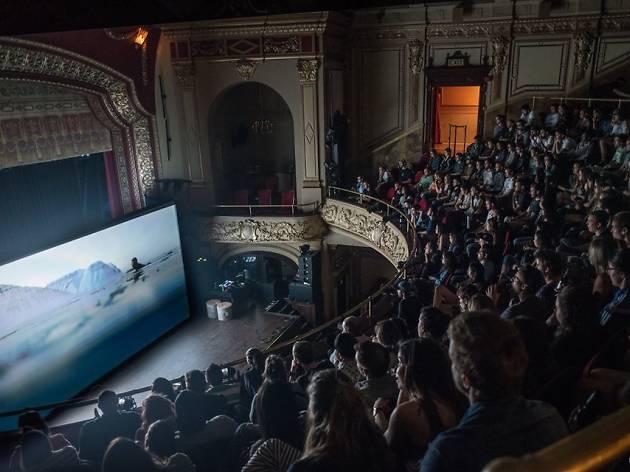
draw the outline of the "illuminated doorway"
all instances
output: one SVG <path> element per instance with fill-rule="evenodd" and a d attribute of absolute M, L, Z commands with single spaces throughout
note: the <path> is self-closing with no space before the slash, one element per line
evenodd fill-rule
<path fill-rule="evenodd" d="M 480 101 L 480 86 L 441 86 L 435 88 L 434 108 L 432 141 L 435 148 L 440 152 L 449 147 L 455 152 L 463 152 L 472 141 L 478 130 L 479 105 Z"/>

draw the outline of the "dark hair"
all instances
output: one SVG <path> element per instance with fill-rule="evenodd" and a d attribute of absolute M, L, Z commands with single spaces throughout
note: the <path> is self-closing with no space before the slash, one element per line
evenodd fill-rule
<path fill-rule="evenodd" d="M 288 376 L 285 364 L 283 359 L 279 355 L 272 354 L 266 358 L 265 364 L 265 368 L 263 373 L 263 377 L 267 380 L 276 380 L 287 381 Z"/>
<path fill-rule="evenodd" d="M 102 464 L 102 472 L 149 472 L 158 470 L 152 459 L 151 455 L 141 446 L 130 439 L 119 437 L 111 441 L 105 453 Z"/>
<path fill-rule="evenodd" d="M 449 352 L 456 372 L 467 377 L 471 387 L 475 389 L 481 398 L 496 398 L 520 393 L 523 377 L 525 373 L 528 361 L 527 353 L 523 342 L 515 326 L 511 323 L 487 312 L 470 312 L 452 319 L 448 331 L 451 344 Z"/>
<path fill-rule="evenodd" d="M 160 394 L 167 397 L 172 401 L 176 400 L 175 399 L 175 392 L 172 385 L 170 381 L 162 377 L 157 377 L 153 382 L 151 391 L 153 393 Z"/>
<path fill-rule="evenodd" d="M 389 350 L 392 350 L 396 348 L 397 344 L 402 338 L 402 334 L 397 324 L 391 319 L 386 319 L 378 322 L 375 327 L 375 333 L 377 338 L 382 345 Z"/>
<path fill-rule="evenodd" d="M 615 254 L 610 263 L 613 268 L 619 272 L 623 273 L 630 276 L 630 249 L 621 249 Z"/>
<path fill-rule="evenodd" d="M 359 344 L 356 356 L 358 362 L 366 372 L 368 376 L 375 378 L 380 378 L 387 374 L 390 364 L 390 356 L 388 351 L 380 344 L 369 341 Z"/>
<path fill-rule="evenodd" d="M 535 294 L 539 288 L 543 285 L 544 281 L 541 274 L 538 270 L 533 267 L 529 265 L 520 265 L 517 272 L 521 272 L 523 275 L 524 282 L 527 288 L 526 293 Z"/>
<path fill-rule="evenodd" d="M 114 413 L 118 408 L 118 395 L 114 391 L 110 390 L 105 390 L 99 395 L 98 400 L 98 404 L 99 408 L 103 411 L 103 414 L 107 414 Z"/>
<path fill-rule="evenodd" d="M 601 224 L 604 227 L 606 227 L 608 223 L 609 217 L 608 213 L 606 211 L 602 210 L 594 210 L 589 213 L 589 215 L 594 217 L 597 223 Z"/>
<path fill-rule="evenodd" d="M 167 421 L 161 419 L 154 422 L 149 426 L 146 434 L 144 443 L 145 449 L 159 458 L 165 459 L 176 453 L 175 431 L 174 427 Z"/>
<path fill-rule="evenodd" d="M 18 420 L 18 427 L 22 430 L 35 430 L 40 431 L 47 435 L 49 434 L 49 428 L 47 424 L 37 411 L 29 410 L 19 415 Z"/>
<path fill-rule="evenodd" d="M 179 430 L 183 436 L 191 435 L 204 429 L 205 422 L 202 396 L 199 394 L 190 390 L 184 390 L 178 394 L 175 403 L 175 411 Z"/>
<path fill-rule="evenodd" d="M 38 465 L 47 460 L 52 453 L 52 448 L 49 437 L 41 431 L 37 430 L 29 430 L 22 436 L 21 441 L 22 463 L 25 469 L 29 469 Z"/>
<path fill-rule="evenodd" d="M 208 384 L 212 386 L 221 385 L 223 376 L 221 368 L 218 364 L 211 363 L 206 370 L 205 376 Z"/>
<path fill-rule="evenodd" d="M 348 377 L 335 369 L 328 369 L 314 374 L 309 385 L 308 429 L 303 458 L 323 456 L 329 457 L 334 463 L 350 465 L 354 470 L 368 470 L 376 472 L 383 472 L 389 469 L 387 446 L 383 434 L 368 416 L 365 406 L 360 395 Z"/>
<path fill-rule="evenodd" d="M 356 316 L 349 316 L 343 320 L 343 326 L 347 329 L 348 333 L 356 337 L 361 336 L 362 319 Z"/>
<path fill-rule="evenodd" d="M 302 364 L 311 364 L 314 360 L 314 355 L 313 348 L 311 342 L 307 341 L 297 341 L 293 346 L 293 355 L 296 360 Z"/>
<path fill-rule="evenodd" d="M 257 421 L 261 428 L 264 439 L 270 439 L 274 438 L 279 439 L 292 445 L 301 450 L 303 446 L 303 433 L 300 427 L 299 416 L 299 411 L 295 401 L 295 395 L 289 383 L 282 381 L 270 381 L 266 380 L 261 386 L 256 397 L 256 407 Z"/>
<path fill-rule="evenodd" d="M 336 351 L 344 357 L 354 359 L 355 353 L 354 347 L 357 342 L 356 338 L 350 334 L 346 333 L 339 333 L 335 339 L 334 346 Z"/>
<path fill-rule="evenodd" d="M 558 319 L 561 323 L 561 329 L 583 329 L 591 327 L 593 315 L 595 311 L 595 305 L 591 291 L 586 291 L 583 287 L 574 285 L 566 285 L 561 289 L 557 295 L 557 307 L 560 312 Z"/>
<path fill-rule="evenodd" d="M 468 306 L 471 311 L 487 311 L 491 313 L 496 313 L 496 308 L 493 302 L 486 294 L 479 292 L 471 297 L 470 301 Z"/>
<path fill-rule="evenodd" d="M 142 410 L 141 414 L 142 424 L 142 428 L 146 431 L 150 425 L 156 421 L 171 417 L 174 413 L 174 407 L 172 402 L 167 398 L 161 395 L 152 394 L 145 398 L 142 403 Z"/>
<path fill-rule="evenodd" d="M 455 256 L 452 251 L 447 251 L 444 256 L 446 269 L 450 270 L 451 271 L 455 270 L 457 264 L 457 260 Z"/>
<path fill-rule="evenodd" d="M 264 371 L 265 363 L 265 356 L 261 350 L 255 348 L 251 348 L 246 351 L 246 356 L 247 362 L 260 372 Z"/>
<path fill-rule="evenodd" d="M 535 251 L 534 258 L 542 260 L 543 270 L 543 275 L 545 270 L 547 270 L 551 276 L 560 276 L 562 273 L 562 261 L 560 255 L 556 252 L 551 250 L 543 249 Z"/>
<path fill-rule="evenodd" d="M 399 346 L 400 363 L 406 367 L 403 381 L 406 389 L 412 396 L 423 397 L 431 393 L 448 402 L 454 407 L 461 406 L 462 399 L 455 386 L 450 368 L 449 360 L 447 355 L 437 342 L 429 338 L 407 340 Z"/>
<path fill-rule="evenodd" d="M 484 281 L 485 274 L 483 265 L 480 262 L 476 261 L 471 261 L 468 267 L 469 272 L 472 269 L 474 273 L 474 277 L 473 282 L 476 283 L 483 283 Z"/>
<path fill-rule="evenodd" d="M 448 329 L 449 318 L 437 308 L 430 306 L 428 306 L 421 309 L 419 318 L 419 322 L 421 322 L 424 329 L 433 340 L 440 341 L 446 333 L 447 327 Z"/>
<path fill-rule="evenodd" d="M 185 379 L 186 389 L 202 394 L 205 393 L 207 387 L 205 375 L 199 370 L 191 370 L 185 373 Z"/>

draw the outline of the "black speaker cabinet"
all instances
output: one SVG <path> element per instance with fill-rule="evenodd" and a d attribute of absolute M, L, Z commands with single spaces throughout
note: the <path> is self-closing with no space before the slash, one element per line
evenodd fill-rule
<path fill-rule="evenodd" d="M 308 251 L 308 252 L 299 256 L 299 261 L 297 279 L 311 286 L 316 290 L 320 290 L 321 284 L 321 253 L 318 251 Z"/>

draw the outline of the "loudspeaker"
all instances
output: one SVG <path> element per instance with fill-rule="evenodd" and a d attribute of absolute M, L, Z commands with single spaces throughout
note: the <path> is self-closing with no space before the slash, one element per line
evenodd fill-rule
<path fill-rule="evenodd" d="M 299 256 L 298 272 L 296 279 L 311 286 L 316 290 L 320 290 L 321 284 L 321 253 L 318 251 L 309 251 Z"/>
<path fill-rule="evenodd" d="M 314 303 L 314 298 L 313 287 L 309 285 L 305 284 L 301 282 L 294 281 L 289 284 L 289 300 L 302 303 Z"/>

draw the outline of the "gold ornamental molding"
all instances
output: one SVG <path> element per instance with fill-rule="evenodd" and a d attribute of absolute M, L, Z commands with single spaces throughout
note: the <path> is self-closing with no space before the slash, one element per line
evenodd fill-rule
<path fill-rule="evenodd" d="M 190 88 L 194 87 L 195 73 L 195 68 L 193 62 L 182 62 L 178 63 L 172 63 L 173 70 L 175 74 L 176 80 L 179 86 L 183 88 Z"/>
<path fill-rule="evenodd" d="M 319 59 L 299 59 L 297 63 L 298 74 L 298 78 L 300 83 L 312 83 L 317 81 L 318 73 L 319 68 L 321 63 Z"/>
<path fill-rule="evenodd" d="M 249 218 L 229 217 L 222 217 L 202 218 L 198 221 L 200 238 L 205 241 L 238 243 L 300 242 L 321 239 L 327 232 L 327 227 L 319 215 L 302 217 L 253 217 Z"/>
<path fill-rule="evenodd" d="M 129 148 L 131 152 L 129 157 L 137 162 L 140 188 L 136 197 L 138 201 L 142 202 L 142 196 L 151 189 L 156 178 L 149 115 L 139 102 L 133 81 L 106 65 L 67 50 L 46 45 L 42 43 L 9 37 L 0 37 L 0 73 L 4 72 L 32 74 L 46 78 L 62 86 L 66 86 L 65 81 L 75 82 L 90 87 L 105 91 L 113 106 L 113 110 L 131 129 L 127 136 L 135 146 Z M 134 175 L 131 179 L 133 184 Z"/>
<path fill-rule="evenodd" d="M 583 72 L 589 67 L 593 56 L 596 37 L 591 33 L 587 31 L 583 31 L 575 35 L 574 43 L 575 43 L 574 61 L 575 67 L 578 71 Z"/>
<path fill-rule="evenodd" d="M 320 210 L 322 219 L 330 226 L 339 229 L 356 236 L 381 253 L 395 266 L 402 262 L 406 262 L 409 257 L 409 246 L 404 235 L 395 225 L 390 222 L 385 223 L 380 215 L 368 212 L 365 208 L 329 198 Z"/>
<path fill-rule="evenodd" d="M 257 66 L 257 62 L 249 60 L 243 59 L 244 60 L 239 60 L 234 63 L 236 70 L 238 74 L 242 80 L 250 80 L 254 76 Z"/>
<path fill-rule="evenodd" d="M 418 39 L 414 39 L 408 42 L 409 58 L 409 64 L 410 70 L 413 75 L 419 75 L 423 67 L 423 61 L 424 43 Z"/>

